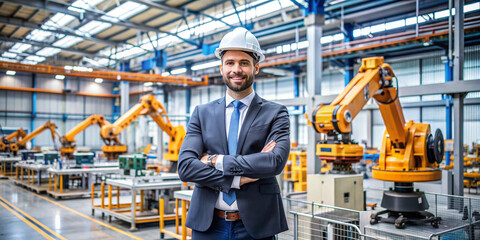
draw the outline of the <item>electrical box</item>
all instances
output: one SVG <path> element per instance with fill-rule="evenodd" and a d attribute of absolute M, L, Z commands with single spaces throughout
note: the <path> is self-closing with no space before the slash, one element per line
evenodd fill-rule
<path fill-rule="evenodd" d="M 76 165 L 89 164 L 93 164 L 94 162 L 94 154 L 90 152 L 91 153 L 75 153 L 73 154 L 75 159 Z"/>
<path fill-rule="evenodd" d="M 363 174 L 350 174 L 346 175 L 336 174 L 309 174 L 307 177 L 307 201 L 311 202 L 356 210 L 363 211 L 364 209 Z"/>

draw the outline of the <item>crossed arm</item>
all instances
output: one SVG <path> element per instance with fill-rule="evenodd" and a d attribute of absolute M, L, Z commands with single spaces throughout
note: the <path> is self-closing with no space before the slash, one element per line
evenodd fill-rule
<path fill-rule="evenodd" d="M 191 118 L 187 134 L 183 143 L 180 153 L 178 167 L 178 172 L 182 181 L 193 182 L 214 189 L 220 188 L 223 192 L 228 192 L 231 187 L 234 176 L 241 176 L 240 181 L 240 185 L 255 181 L 261 178 L 265 178 L 274 176 L 280 173 L 283 169 L 287 160 L 290 146 L 289 135 L 289 123 L 288 112 L 284 106 L 278 113 L 271 128 L 272 129 L 267 139 L 268 142 L 260 153 L 244 155 L 226 155 L 223 157 L 224 171 L 219 170 L 206 164 L 208 155 L 204 155 L 205 149 L 203 144 L 202 133 L 199 117 L 198 108 L 196 108 Z M 230 170 L 235 169 L 235 171 Z"/>

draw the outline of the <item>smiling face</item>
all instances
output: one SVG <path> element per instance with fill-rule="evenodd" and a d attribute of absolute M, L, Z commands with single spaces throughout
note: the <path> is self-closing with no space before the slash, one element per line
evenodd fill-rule
<path fill-rule="evenodd" d="M 229 50 L 223 55 L 222 60 L 222 64 L 220 68 L 223 78 L 227 86 L 229 91 L 232 91 L 238 93 L 244 92 L 249 93 L 253 91 L 253 86 L 254 77 L 259 71 L 259 64 L 255 62 L 253 58 L 248 54 L 242 51 L 233 50 Z"/>

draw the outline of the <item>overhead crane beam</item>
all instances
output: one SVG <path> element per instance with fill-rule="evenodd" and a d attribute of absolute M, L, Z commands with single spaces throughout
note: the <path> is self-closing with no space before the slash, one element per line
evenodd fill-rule
<path fill-rule="evenodd" d="M 63 67 L 46 65 L 39 64 L 31 65 L 18 63 L 4 62 L 0 61 L 0 69 L 13 70 L 13 71 L 28 72 L 68 76 L 90 78 L 101 78 L 105 80 L 115 80 L 141 82 L 157 82 L 173 84 L 200 85 L 208 85 L 208 76 L 203 77 L 203 81 L 194 81 L 192 77 L 180 76 L 163 76 L 156 74 L 135 73 L 111 71 L 96 71 L 86 72 L 82 71 L 68 70 Z"/>
<path fill-rule="evenodd" d="M 55 13 L 58 12 L 66 14 L 71 15 L 81 20 L 85 19 L 98 21 L 126 27 L 140 30 L 146 32 L 155 32 L 164 33 L 178 38 L 185 42 L 200 48 L 200 44 L 194 41 L 186 39 L 181 37 L 176 34 L 166 31 L 161 30 L 157 28 L 152 27 L 142 24 L 140 24 L 126 20 L 124 20 L 113 23 L 110 21 L 100 18 L 105 15 L 98 10 L 91 10 L 85 9 L 85 12 L 81 13 L 74 11 L 69 10 L 70 4 L 58 1 L 47 1 L 47 2 L 39 0 L 7 0 L 7 1 L 15 4 L 19 4 Z"/>

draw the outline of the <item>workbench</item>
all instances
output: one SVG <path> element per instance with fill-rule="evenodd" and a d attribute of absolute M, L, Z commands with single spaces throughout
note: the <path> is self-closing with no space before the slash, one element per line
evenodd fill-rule
<path fill-rule="evenodd" d="M 117 174 L 121 174 L 121 169 L 118 168 L 118 165 L 107 165 L 101 164 L 95 165 L 90 165 L 88 168 L 77 168 L 61 169 L 49 168 L 47 171 L 49 175 L 49 182 L 48 189 L 47 193 L 57 199 L 64 197 L 79 197 L 90 194 L 94 195 L 99 192 L 95 190 L 95 185 L 96 181 L 99 177 L 104 179 L 108 175 Z M 74 188 L 69 186 L 68 182 L 66 183 L 64 181 L 70 181 L 73 175 L 81 181 L 81 187 Z M 89 189 L 89 182 L 93 182 L 91 189 Z M 65 189 L 66 186 L 69 189 Z"/>
<path fill-rule="evenodd" d="M 139 223 L 159 222 L 159 212 L 152 210 L 146 210 L 144 203 L 144 190 L 169 190 L 180 189 L 184 184 L 179 178 L 178 174 L 174 173 L 160 173 L 160 175 L 153 176 L 135 177 L 123 176 L 125 179 L 107 179 L 106 184 L 108 188 L 108 204 L 105 204 L 105 187 L 103 183 L 100 191 L 101 195 L 100 199 L 101 201 L 99 205 L 95 205 L 93 197 L 92 198 L 92 214 L 93 216 L 96 210 L 102 213 L 102 217 L 107 216 L 110 222 L 112 217 L 131 223 L 130 231 L 137 231 L 136 224 Z M 120 203 L 120 189 L 126 190 L 131 193 L 131 203 Z M 117 190 L 116 197 L 116 203 L 113 203 L 113 187 Z M 174 220 L 174 215 L 165 216 L 165 220 Z M 140 191 L 140 202 L 137 202 L 137 191 Z"/>
<path fill-rule="evenodd" d="M 160 207 L 159 211 L 160 221 L 160 227 L 161 239 L 164 239 L 164 234 L 167 234 L 177 239 L 186 240 L 192 238 L 187 233 L 187 227 L 185 226 L 187 213 L 190 202 L 193 194 L 193 190 L 182 190 L 180 191 L 175 191 L 174 194 L 176 211 L 175 212 L 175 233 L 167 230 L 164 227 L 164 221 L 165 223 L 164 214 L 164 206 L 163 199 L 160 199 L 159 205 Z M 181 200 L 181 215 L 179 216 L 179 205 L 177 201 Z M 179 217 L 181 218 L 181 236 L 179 233 Z"/>
<path fill-rule="evenodd" d="M 29 189 L 38 193 L 44 192 L 49 188 L 45 184 L 48 179 L 42 177 L 47 170 L 50 166 L 37 163 L 28 163 L 24 161 L 15 163 L 15 168 L 16 166 L 15 178 L 10 179 L 15 183 L 21 185 Z M 25 171 L 27 173 L 24 175 Z"/>
<path fill-rule="evenodd" d="M 14 164 L 20 161 L 21 161 L 21 157 L 2 157 L 4 156 L 0 157 L 0 179 L 4 179 L 9 177 L 7 176 L 11 176 L 15 175 Z"/>

